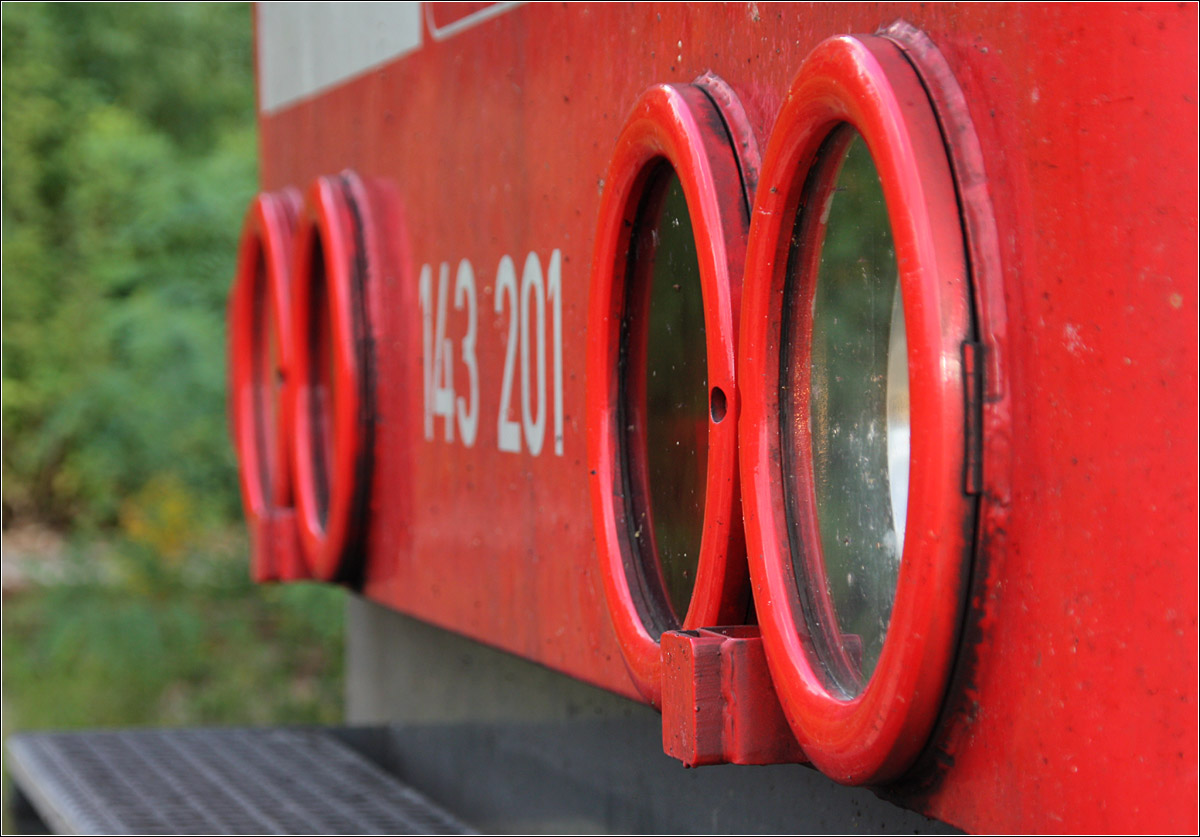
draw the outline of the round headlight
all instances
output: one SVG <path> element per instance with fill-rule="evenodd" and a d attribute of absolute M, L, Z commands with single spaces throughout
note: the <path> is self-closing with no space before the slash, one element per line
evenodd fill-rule
<path fill-rule="evenodd" d="M 710 75 L 690 85 L 657 85 L 642 95 L 621 132 L 604 183 L 592 268 L 588 333 L 588 448 L 593 518 L 607 604 L 632 679 L 642 697 L 658 706 L 662 690 L 661 634 L 668 630 L 726 624 L 744 619 L 749 598 L 737 474 L 737 392 L 734 372 L 735 328 L 749 206 L 741 156 L 753 152 L 753 136 L 732 92 Z"/>
<path fill-rule="evenodd" d="M 238 456 L 244 508 L 251 533 L 253 576 L 260 581 L 291 578 L 304 574 L 296 556 L 291 472 L 287 458 L 290 441 L 290 424 L 282 405 L 291 367 L 293 332 L 291 322 L 291 245 L 300 202 L 299 194 L 290 189 L 257 196 L 247 213 L 238 254 L 237 271 L 230 306 L 231 419 Z"/>
<path fill-rule="evenodd" d="M 929 738 L 949 680 L 964 609 L 976 501 L 965 485 L 968 460 L 966 346 L 972 342 L 972 312 L 964 236 L 954 179 L 936 115 L 915 68 L 895 42 L 874 35 L 828 39 L 807 58 L 785 101 L 764 156 L 748 249 L 739 364 L 744 400 L 739 439 L 750 565 L 757 612 L 773 680 L 792 729 L 812 762 L 831 776 L 850 783 L 887 781 L 907 769 Z"/>
<path fill-rule="evenodd" d="M 374 457 L 374 352 L 367 297 L 373 261 L 367 244 L 372 225 L 369 205 L 361 181 L 350 171 L 336 177 L 320 177 L 311 186 L 298 227 L 294 265 L 294 324 L 297 332 L 294 379 L 290 394 L 290 413 L 294 429 L 292 459 L 295 482 L 295 496 L 300 542 L 314 577 L 356 583 L 362 570 Z"/>

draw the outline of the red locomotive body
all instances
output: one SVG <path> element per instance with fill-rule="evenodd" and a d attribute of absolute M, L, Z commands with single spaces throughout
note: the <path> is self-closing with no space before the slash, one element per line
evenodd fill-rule
<path fill-rule="evenodd" d="M 391 7 L 262 6 L 256 11 L 263 193 L 249 218 L 232 308 L 235 421 L 259 579 L 339 581 L 374 603 L 661 710 L 666 750 L 686 762 L 808 762 L 838 781 L 869 785 L 899 804 L 971 831 L 1186 831 L 1197 825 L 1197 21 L 1195 5 L 635 5 L 426 3 Z M 351 639 L 351 711 L 381 721 L 403 686 L 381 634 Z M 875 344 L 831 307 L 841 242 L 851 273 L 881 253 L 882 301 L 852 323 L 883 323 Z M 699 407 L 655 406 L 661 380 L 685 381 L 699 365 Z M 883 198 L 849 211 L 858 159 Z M 355 603 L 351 631 L 392 624 L 370 604 Z M 689 264 L 687 280 L 659 278 L 675 247 Z M 838 538 L 866 557 L 842 578 Z M 877 619 L 856 628 L 846 614 L 862 600 Z M 694 297 L 693 314 L 667 307 L 670 290 Z M 867 366 L 860 392 L 839 383 Z M 888 443 L 874 442 L 875 418 L 886 423 Z M 872 226 L 890 245 L 869 253 Z M 567 682 L 536 673 L 538 689 Z"/>

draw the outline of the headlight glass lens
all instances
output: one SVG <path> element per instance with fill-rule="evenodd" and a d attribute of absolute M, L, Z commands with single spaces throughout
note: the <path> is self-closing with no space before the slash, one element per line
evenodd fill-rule
<path fill-rule="evenodd" d="M 787 305 L 811 304 L 808 365 L 801 363 L 803 328 L 788 327 L 782 372 L 785 449 L 795 452 L 807 442 L 810 446 L 811 486 L 806 492 L 793 481 L 787 497 L 795 567 L 815 652 L 835 689 L 850 698 L 862 692 L 879 660 L 892 611 L 904 545 L 910 450 L 908 364 L 904 317 L 892 231 L 878 173 L 865 142 L 851 126 L 842 126 L 827 139 L 809 182 L 808 198 L 798 214 L 796 241 L 819 249 L 819 261 L 794 249 L 788 276 Z M 801 554 L 804 543 L 819 545 L 819 557 Z M 800 530 L 816 525 L 816 539 Z"/>
<path fill-rule="evenodd" d="M 623 419 L 628 502 L 632 524 L 630 539 L 637 552 L 648 599 L 659 602 L 665 628 L 677 627 L 686 616 L 696 579 L 704 521 L 709 406 L 704 312 L 697 248 L 680 177 L 664 163 L 649 181 L 633 233 L 623 341 Z"/>

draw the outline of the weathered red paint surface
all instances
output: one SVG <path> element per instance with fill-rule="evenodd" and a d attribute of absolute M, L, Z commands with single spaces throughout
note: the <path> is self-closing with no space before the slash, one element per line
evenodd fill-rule
<path fill-rule="evenodd" d="M 636 698 L 606 607 L 592 526 L 585 438 L 588 280 L 604 173 L 629 110 L 650 85 L 686 83 L 711 70 L 738 95 L 761 148 L 803 59 L 829 35 L 871 33 L 901 17 L 930 36 L 961 87 L 979 143 L 995 230 L 1004 367 L 1009 415 L 984 425 L 984 461 L 1006 470 L 983 478 L 1011 493 L 989 498 L 997 514 L 984 520 L 960 661 L 925 760 L 891 792 L 903 803 L 972 830 L 1183 831 L 1197 823 L 1197 323 L 1196 6 L 749 6 L 522 6 L 455 35 L 261 120 L 263 189 L 305 188 L 317 177 L 353 168 L 366 184 L 379 243 L 371 309 L 377 318 L 375 464 L 371 489 L 365 594 L 392 607 Z M 536 253 L 544 272 L 556 249 L 561 255 L 563 454 L 555 455 L 550 430 L 538 456 L 497 449 L 498 418 L 511 307 L 496 308 L 499 260 L 511 256 L 519 278 L 528 253 Z M 449 264 L 446 335 L 454 340 L 455 382 L 465 388 L 466 311 L 454 308 L 456 269 L 469 259 L 477 292 L 478 428 L 473 447 L 445 439 L 443 416 L 435 416 L 433 440 L 425 435 L 420 269 Z M 514 416 L 521 421 L 520 390 L 514 380 Z"/>

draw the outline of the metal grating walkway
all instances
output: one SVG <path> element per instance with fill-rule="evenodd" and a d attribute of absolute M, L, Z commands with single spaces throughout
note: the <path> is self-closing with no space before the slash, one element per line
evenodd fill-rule
<path fill-rule="evenodd" d="M 329 734 L 315 729 L 267 729 L 234 729 L 127 730 L 107 732 L 21 734 L 10 737 L 8 768 L 17 784 L 50 828 L 59 833 L 231 834 L 390 833 L 447 834 L 475 833 L 469 828 Z"/>

